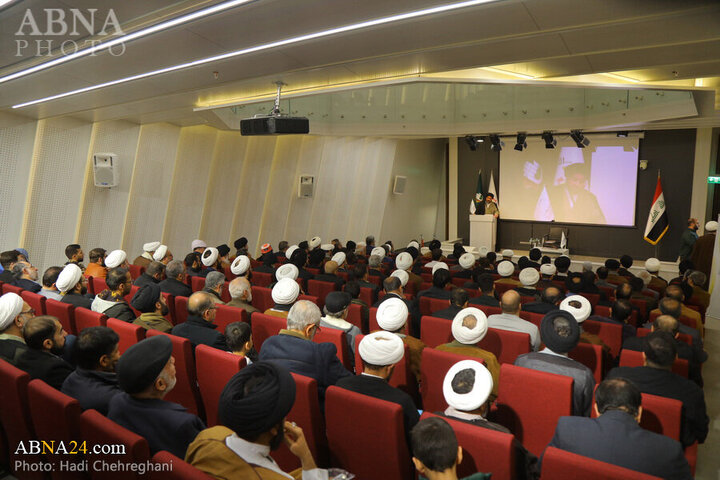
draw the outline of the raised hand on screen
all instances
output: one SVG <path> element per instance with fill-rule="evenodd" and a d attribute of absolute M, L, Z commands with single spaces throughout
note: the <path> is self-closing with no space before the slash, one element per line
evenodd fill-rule
<path fill-rule="evenodd" d="M 537 185 L 541 184 L 542 178 L 542 168 L 538 162 L 534 161 L 530 162 L 526 161 L 523 168 L 523 176 L 530 181 Z"/>

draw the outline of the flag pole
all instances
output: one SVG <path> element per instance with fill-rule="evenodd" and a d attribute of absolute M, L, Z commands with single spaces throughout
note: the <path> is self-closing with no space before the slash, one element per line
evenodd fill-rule
<path fill-rule="evenodd" d="M 658 257 L 658 251 L 659 249 L 657 244 L 661 242 L 658 242 L 654 245 L 653 245 L 655 248 L 655 258 L 660 259 L 660 257 Z M 658 167 L 658 182 L 660 179 L 660 170 Z"/>

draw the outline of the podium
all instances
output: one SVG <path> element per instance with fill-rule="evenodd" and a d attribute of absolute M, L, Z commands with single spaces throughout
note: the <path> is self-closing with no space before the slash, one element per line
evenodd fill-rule
<path fill-rule="evenodd" d="M 469 245 L 475 247 L 479 248 L 484 246 L 488 248 L 488 251 L 495 251 L 495 245 L 497 226 L 497 219 L 492 215 L 474 215 L 469 215 L 470 229 L 470 238 Z"/>

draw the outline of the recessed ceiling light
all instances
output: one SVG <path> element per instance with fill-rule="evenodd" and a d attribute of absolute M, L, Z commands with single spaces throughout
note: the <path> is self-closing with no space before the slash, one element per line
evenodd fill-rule
<path fill-rule="evenodd" d="M 15 105 L 11 108 L 16 109 L 91 91 L 149 77 L 193 67 L 213 62 L 220 61 L 278 47 L 352 31 L 360 30 L 366 28 L 434 14 L 446 12 L 477 5 L 496 2 L 500 0 L 469 0 L 465 1 L 433 7 L 366 21 L 281 40 L 196 60 L 111 81 L 38 99 Z"/>

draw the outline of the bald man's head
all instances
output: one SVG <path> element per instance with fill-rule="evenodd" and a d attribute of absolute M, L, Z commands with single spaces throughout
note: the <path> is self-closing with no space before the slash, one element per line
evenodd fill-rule
<path fill-rule="evenodd" d="M 653 326 L 653 331 L 664 331 L 669 333 L 675 336 L 679 331 L 679 321 L 675 318 L 670 315 L 661 315 L 655 319 Z"/>
<path fill-rule="evenodd" d="M 520 295 L 517 291 L 513 290 L 509 290 L 502 295 L 501 300 L 501 304 L 502 312 L 515 315 L 519 314 L 521 301 L 520 300 Z"/>
<path fill-rule="evenodd" d="M 214 306 L 214 302 L 213 298 L 210 294 L 206 292 L 199 291 L 194 293 L 189 297 L 188 302 L 188 312 L 192 315 L 198 316 L 202 316 L 204 312 Z"/>

